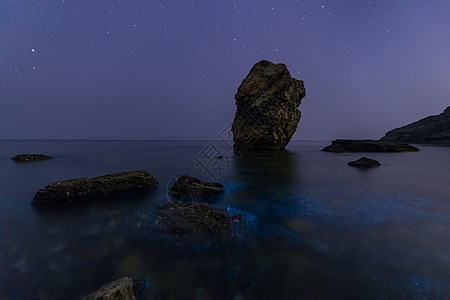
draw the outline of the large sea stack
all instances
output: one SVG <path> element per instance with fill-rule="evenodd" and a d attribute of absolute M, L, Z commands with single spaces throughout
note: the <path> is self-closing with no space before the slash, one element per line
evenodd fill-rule
<path fill-rule="evenodd" d="M 291 77 L 286 65 L 282 64 L 275 64 L 268 61 L 264 60 L 256 63 L 241 84 L 235 96 L 237 109 L 233 123 L 232 128 L 234 143 L 234 149 L 237 154 L 241 154 L 245 152 L 274 152 L 285 149 L 296 129 L 302 113 L 298 109 L 302 99 L 306 96 L 303 81 Z"/>
<path fill-rule="evenodd" d="M 444 110 L 444 112 L 438 115 L 430 116 L 405 126 L 390 131 L 380 140 L 387 141 L 391 141 L 421 144 L 450 144 L 450 106 Z"/>

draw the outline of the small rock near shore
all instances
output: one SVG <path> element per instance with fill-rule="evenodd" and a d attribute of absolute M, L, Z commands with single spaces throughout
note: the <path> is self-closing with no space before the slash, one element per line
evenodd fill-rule
<path fill-rule="evenodd" d="M 47 155 L 41 154 L 19 154 L 15 156 L 10 159 L 17 161 L 15 162 L 23 162 L 40 161 L 50 159 L 51 157 Z"/>
<path fill-rule="evenodd" d="M 147 171 L 138 170 L 140 171 L 131 171 L 112 174 L 91 178 L 82 178 L 65 180 L 52 183 L 37 192 L 33 199 L 32 204 L 36 206 L 56 206 L 64 204 L 75 204 L 108 198 L 127 195 L 154 189 L 158 186 L 158 180 Z"/>
<path fill-rule="evenodd" d="M 107 284 L 101 287 L 97 290 L 82 299 L 83 300 L 135 300 L 140 299 L 140 295 L 142 287 L 139 281 L 128 277 L 124 277 L 112 282 Z"/>
<path fill-rule="evenodd" d="M 380 163 L 376 160 L 365 157 L 361 157 L 360 159 L 353 161 L 349 162 L 348 165 L 350 166 L 366 169 L 374 167 L 380 166 Z"/>

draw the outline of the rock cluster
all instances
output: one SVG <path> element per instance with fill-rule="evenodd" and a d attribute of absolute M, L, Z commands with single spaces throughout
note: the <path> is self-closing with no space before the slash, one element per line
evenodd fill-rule
<path fill-rule="evenodd" d="M 22 162 L 39 161 L 46 160 L 51 158 L 50 156 L 42 154 L 19 154 L 15 156 L 10 159 L 17 161 L 18 162 Z"/>
<path fill-rule="evenodd" d="M 275 64 L 268 61 L 264 60 L 255 64 L 239 87 L 235 96 L 237 108 L 232 127 L 234 143 L 234 149 L 237 154 L 247 152 L 271 152 L 283 150 L 289 142 L 297 128 L 301 115 L 298 108 L 306 94 L 303 81 L 292 78 L 285 64 Z"/>
<path fill-rule="evenodd" d="M 122 196 L 148 190 L 155 189 L 158 185 L 158 180 L 146 171 L 140 171 L 133 171 L 110 174 L 93 178 L 82 178 L 65 180 L 52 183 L 41 189 L 35 195 L 32 204 L 38 206 L 57 206 L 65 204 L 74 204 L 83 203 L 95 200 L 107 199 L 113 197 Z"/>
<path fill-rule="evenodd" d="M 405 126 L 387 132 L 381 140 L 386 141 L 394 141 L 419 144 L 450 144 L 450 106 L 445 109 L 443 113 L 434 116 L 430 116 Z"/>
<path fill-rule="evenodd" d="M 177 180 L 173 186 L 168 192 L 171 200 L 158 208 L 156 215 L 155 227 L 158 232 L 162 233 L 167 241 L 171 240 L 175 241 L 177 246 L 209 247 L 234 236 L 234 229 L 240 224 L 245 224 L 246 220 L 246 215 L 238 213 L 234 214 L 229 211 L 204 202 L 213 200 L 215 196 L 224 193 L 224 186 L 219 183 L 207 183 L 188 175 L 184 175 Z"/>
<path fill-rule="evenodd" d="M 139 281 L 133 279 L 128 277 L 123 277 L 113 282 L 106 284 L 82 299 L 83 300 L 135 300 L 140 299 L 140 295 L 142 287 Z"/>
<path fill-rule="evenodd" d="M 410 152 L 419 151 L 419 149 L 413 146 L 403 143 L 389 142 L 385 141 L 371 140 L 353 140 L 339 139 L 331 142 L 333 143 L 321 150 L 323 151 L 330 152 L 344 153 L 342 152 Z"/>
<path fill-rule="evenodd" d="M 360 159 L 353 161 L 349 162 L 348 165 L 351 166 L 359 168 L 366 169 L 378 166 L 380 166 L 380 163 L 376 160 L 365 157 L 361 157 Z"/>

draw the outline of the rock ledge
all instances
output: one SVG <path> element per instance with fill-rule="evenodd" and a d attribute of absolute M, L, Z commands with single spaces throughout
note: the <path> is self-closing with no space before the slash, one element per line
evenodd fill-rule
<path fill-rule="evenodd" d="M 94 200 L 98 200 L 131 194 L 147 190 L 155 189 L 158 184 L 156 178 L 146 171 L 131 171 L 112 174 L 91 178 L 82 178 L 65 180 L 52 183 L 37 192 L 33 199 L 32 204 L 36 206 L 56 206 L 64 204 L 75 204 L 88 202 Z"/>
<path fill-rule="evenodd" d="M 354 140 L 338 139 L 332 142 L 332 144 L 322 149 L 322 151 L 331 152 L 341 153 L 346 152 L 411 152 L 420 151 L 419 149 L 413 146 L 403 143 L 389 142 L 385 141 L 371 140 Z"/>

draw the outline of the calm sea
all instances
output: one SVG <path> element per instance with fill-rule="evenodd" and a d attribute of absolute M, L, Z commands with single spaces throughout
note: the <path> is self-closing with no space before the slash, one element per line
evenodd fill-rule
<path fill-rule="evenodd" d="M 419 146 L 420 153 L 395 153 L 341 154 L 320 152 L 329 142 L 291 142 L 286 153 L 274 156 L 235 157 L 225 141 L 0 141 L 0 299 L 78 299 L 106 283 L 124 276 L 137 277 L 145 281 L 145 297 L 153 299 L 450 299 L 450 147 Z M 245 237 L 234 244 L 182 249 L 173 244 L 164 245 L 164 239 L 155 239 L 150 229 L 157 207 L 167 201 L 167 187 L 181 174 L 190 174 L 207 181 L 214 180 L 225 184 L 226 194 L 216 200 L 217 206 L 246 213 L 250 219 Z M 109 173 L 146 169 L 159 180 L 159 190 L 141 197 L 59 212 L 39 211 L 29 205 L 36 191 L 54 181 L 72 178 L 97 176 Z M 16 163 L 9 158 L 19 153 L 43 153 L 55 157 L 47 162 Z M 364 155 L 376 159 L 382 164 L 377 168 L 363 171 L 346 165 Z"/>

